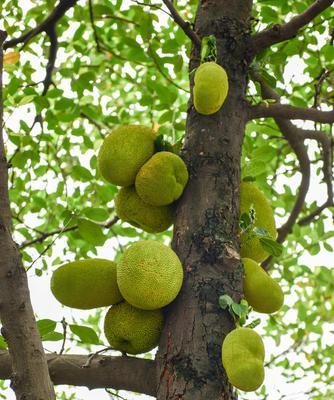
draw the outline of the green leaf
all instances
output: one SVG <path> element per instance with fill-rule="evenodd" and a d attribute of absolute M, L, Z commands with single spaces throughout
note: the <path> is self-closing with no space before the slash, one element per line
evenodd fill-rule
<path fill-rule="evenodd" d="M 265 251 L 266 251 L 271 255 L 278 257 L 282 254 L 283 250 L 283 246 L 279 243 L 272 239 L 265 237 L 261 237 L 259 240 L 261 245 Z"/>
<path fill-rule="evenodd" d="M 7 349 L 8 347 L 6 342 L 3 336 L 0 336 L 0 349 Z"/>
<path fill-rule="evenodd" d="M 17 105 L 18 106 L 22 106 L 30 103 L 34 100 L 35 96 L 36 95 L 30 95 L 23 97 L 19 102 Z"/>
<path fill-rule="evenodd" d="M 102 227 L 98 225 L 93 222 L 86 219 L 79 219 L 78 224 L 78 231 L 79 233 L 82 237 L 84 239 L 91 244 L 95 246 L 101 246 L 105 243 L 106 237 L 103 232 Z"/>
<path fill-rule="evenodd" d="M 59 332 L 50 332 L 42 337 L 42 340 L 45 341 L 58 341 L 63 340 L 63 334 Z"/>
<path fill-rule="evenodd" d="M 96 344 L 94 345 L 100 344 L 100 341 L 95 331 L 91 328 L 89 327 L 72 324 L 68 326 L 70 326 L 70 330 L 71 330 L 73 334 L 79 337 L 82 343 L 89 344 Z"/>
<path fill-rule="evenodd" d="M 54 331 L 56 327 L 57 323 L 58 322 L 48 319 L 44 319 L 37 321 L 37 326 L 42 337 L 49 333 Z"/>
<path fill-rule="evenodd" d="M 228 295 L 221 295 L 219 298 L 219 304 L 222 309 L 225 309 L 229 307 L 233 304 L 233 299 Z"/>

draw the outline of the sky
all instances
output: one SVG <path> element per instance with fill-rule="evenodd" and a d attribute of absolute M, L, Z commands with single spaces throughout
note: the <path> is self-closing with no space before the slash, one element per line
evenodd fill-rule
<path fill-rule="evenodd" d="M 51 273 L 49 272 L 39 278 L 32 271 L 28 275 L 32 304 L 39 319 L 48 318 L 59 321 L 64 317 L 69 321 L 73 319 L 79 320 L 88 316 L 88 311 L 73 310 L 60 305 L 53 296 L 50 290 L 50 281 Z M 312 384 L 310 379 L 298 381 L 292 384 L 287 384 L 280 374 L 280 369 L 267 369 L 265 383 L 273 394 L 269 400 L 277 400 L 279 397 L 277 389 L 287 395 L 286 400 L 305 400 L 304 390 Z M 284 77 L 287 83 L 293 80 L 298 83 L 303 84 L 306 78 L 303 74 L 304 63 L 299 57 L 294 56 L 286 66 Z M 315 200 L 320 204 L 326 199 L 326 188 L 324 184 L 320 184 L 313 168 L 310 188 L 307 199 L 308 203 Z M 318 265 L 332 265 L 334 256 L 323 250 L 314 257 L 305 252 L 300 262 L 311 267 Z M 111 398 L 103 389 L 90 391 L 85 388 L 75 388 L 76 400 L 106 400 Z M 264 337 L 266 352 L 266 361 L 290 347 L 292 341 L 285 337 L 279 347 L 271 339 Z M 114 249 L 117 244 L 114 239 L 110 239 L 102 246 L 97 248 L 99 258 L 113 259 L 115 253 Z M 22 112 L 27 112 L 27 107 L 22 107 L 14 112 L 6 123 L 14 129 L 18 125 Z M 54 258 L 61 254 L 61 250 L 66 243 L 65 239 L 59 238 L 54 245 Z M 59 351 L 61 342 L 47 342 L 45 345 L 46 351 Z M 153 399 L 143 395 L 139 396 L 121 392 L 122 396 L 128 400 L 143 399 Z M 334 341 L 333 336 L 329 331 L 324 334 L 323 340 L 328 343 Z M 57 392 L 64 390 L 67 395 L 75 392 L 70 388 L 57 386 Z M 15 396 L 9 388 L 5 393 L 7 400 L 14 400 Z M 239 398 L 251 400 L 258 400 L 257 395 L 250 394 Z M 36 74 L 36 80 L 43 79 L 44 75 L 44 70 L 39 69 Z M 288 294 L 285 302 L 292 305 L 294 301 L 293 294 Z M 160 13 L 161 22 L 166 23 L 167 15 Z M 74 350 L 78 353 L 85 353 L 84 349 L 78 347 Z M 37 221 L 32 218 L 28 223 L 32 226 L 36 225 Z M 28 8 L 30 4 L 29 0 L 25 0 L 23 8 Z M 297 189 L 300 177 L 296 177 L 294 183 Z M 282 176 L 278 184 L 283 186 L 285 182 Z M 23 61 L 28 55 L 24 51 L 21 55 Z M 42 259 L 36 262 L 36 267 L 42 264 Z M 330 230 L 334 227 L 328 224 L 326 228 Z M 292 314 L 288 318 L 295 319 L 296 315 Z M 262 329 L 260 325 L 256 330 L 260 333 Z M 70 96 L 69 88 L 65 94 Z M 61 53 L 57 63 L 61 62 Z M 310 145 L 310 154 L 314 150 Z M 91 154 L 88 154 L 86 162 L 90 158 Z M 308 123 L 302 126 L 308 128 Z M 127 0 L 124 5 L 131 3 Z M 277 220 L 278 226 L 282 221 Z M 121 238 L 125 244 L 125 238 Z"/>

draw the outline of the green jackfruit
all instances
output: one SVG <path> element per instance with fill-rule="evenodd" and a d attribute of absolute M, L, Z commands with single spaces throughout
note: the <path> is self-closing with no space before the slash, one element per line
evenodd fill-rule
<path fill-rule="evenodd" d="M 105 138 L 98 155 L 98 163 L 99 169 L 103 177 L 108 181 L 116 185 L 123 186 L 129 186 L 134 184 L 137 173 L 142 166 L 154 153 L 154 147 L 155 133 L 149 128 L 138 125 L 125 125 L 115 129 Z"/>
<path fill-rule="evenodd" d="M 107 306 L 118 303 L 123 299 L 117 285 L 116 269 L 116 265 L 113 261 L 97 258 L 71 262 L 61 266 L 53 273 L 51 281 L 51 291 L 59 302 L 68 307 L 82 309 L 90 309 Z"/>
<path fill-rule="evenodd" d="M 228 78 L 225 70 L 221 66 L 214 62 L 207 62 L 200 65 L 195 72 L 194 81 L 193 97 L 194 99 L 194 106 L 197 112 L 204 115 L 210 115 L 216 113 L 222 106 L 228 94 Z"/>
<path fill-rule="evenodd" d="M 113 349 L 125 352 L 131 354 L 138 354 L 148 352 L 157 346 L 159 341 L 163 325 L 163 315 L 161 310 L 149 310 L 151 311 L 137 309 L 126 302 L 123 302 L 110 308 L 106 315 L 104 323 L 104 333 L 110 345 Z"/>
<path fill-rule="evenodd" d="M 149 240 L 147 241 L 140 241 L 133 244 L 125 251 L 117 267 L 117 280 L 119 288 L 125 300 L 135 307 L 146 310 L 152 310 L 161 308 L 173 301 L 181 289 L 183 277 L 183 271 L 181 263 L 178 257 L 174 251 L 168 247 L 156 241 Z"/>
<path fill-rule="evenodd" d="M 162 232 L 169 228 L 173 224 L 174 216 L 174 210 L 173 206 L 154 206 L 146 204 L 137 194 L 134 185 L 130 187 L 122 188 L 117 194 L 115 198 L 115 207 L 116 213 L 120 219 L 131 224 L 132 225 L 150 233 L 155 233 Z"/>
<path fill-rule="evenodd" d="M 241 390 L 248 392 L 257 390 L 262 384 L 264 380 L 264 358 L 265 354 L 264 345 L 261 337 L 256 332 L 249 328 L 237 328 L 229 333 L 224 340 L 222 347 L 222 359 L 223 365 L 229 380 L 232 385 Z"/>
<path fill-rule="evenodd" d="M 254 227 L 264 228 L 269 234 L 271 238 L 275 240 L 277 235 L 273 211 L 268 201 L 261 190 L 254 184 L 250 182 L 242 182 L 240 188 L 240 214 L 249 213 L 250 208 L 255 209 L 255 218 Z M 259 239 L 251 232 L 247 232 L 241 235 L 241 256 L 245 258 L 249 258 L 260 263 L 266 259 L 269 255 L 262 246 Z"/>
<path fill-rule="evenodd" d="M 146 203 L 157 206 L 164 206 L 172 203 L 181 196 L 188 180 L 188 172 L 185 164 L 179 156 L 169 152 L 158 152 L 146 163 L 142 167 L 137 175 L 135 184 L 137 193 L 142 199 Z"/>
<path fill-rule="evenodd" d="M 242 260 L 244 267 L 244 276 L 243 285 L 245 298 L 249 304 L 257 312 L 270 314 L 276 312 L 282 307 L 284 300 L 284 294 L 281 288 L 277 282 L 271 278 L 263 268 L 253 260 L 244 257 Z"/>

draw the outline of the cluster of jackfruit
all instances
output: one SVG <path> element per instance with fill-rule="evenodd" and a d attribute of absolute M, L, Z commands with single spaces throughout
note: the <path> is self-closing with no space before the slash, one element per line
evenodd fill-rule
<path fill-rule="evenodd" d="M 194 77 L 193 99 L 195 108 L 198 113 L 205 115 L 210 115 L 216 113 L 221 108 L 225 101 L 228 93 L 228 79 L 226 71 L 221 66 L 214 62 L 205 62 L 199 66 L 196 70 Z"/>
<path fill-rule="evenodd" d="M 222 349 L 222 362 L 231 384 L 244 391 L 255 391 L 262 385 L 264 378 L 264 347 L 262 339 L 256 332 L 249 328 L 237 328 L 228 334 L 223 342 Z M 248 303 L 256 312 L 270 314 L 277 311 L 282 307 L 284 300 L 284 294 L 278 283 L 258 264 L 266 259 L 269 255 L 262 246 L 259 237 L 250 230 L 245 230 L 240 236 L 242 261 L 244 269 L 244 275 L 243 284 L 244 296 Z M 260 228 L 266 231 L 270 238 L 275 240 L 277 235 L 273 211 L 263 193 L 254 183 L 242 182 L 240 189 L 240 215 L 251 212 L 253 216 L 252 228 Z"/>
<path fill-rule="evenodd" d="M 149 128 L 138 125 L 127 125 L 116 128 L 105 138 L 98 155 L 98 163 L 100 172 L 106 180 L 121 187 L 115 199 L 115 205 L 116 213 L 120 219 L 149 233 L 163 232 L 173 224 L 174 216 L 174 202 L 180 198 L 188 180 L 188 172 L 185 164 L 181 158 L 173 153 L 165 151 L 155 152 L 155 133 Z"/>
<path fill-rule="evenodd" d="M 163 317 L 162 308 L 173 301 L 181 289 L 183 278 L 183 270 L 180 260 L 172 249 L 156 241 L 139 241 L 130 246 L 123 254 L 118 264 L 112 261 L 101 259 L 88 259 L 68 263 L 58 268 L 53 274 L 51 281 L 51 288 L 52 292 L 59 302 L 68 307 L 82 309 L 90 309 L 111 306 L 105 317 L 104 324 L 105 335 L 112 348 L 130 354 L 137 354 L 149 351 L 157 346 L 163 326 Z"/>

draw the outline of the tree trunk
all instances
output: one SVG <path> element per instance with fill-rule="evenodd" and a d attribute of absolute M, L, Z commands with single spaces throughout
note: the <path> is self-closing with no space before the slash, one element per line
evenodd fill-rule
<path fill-rule="evenodd" d="M 240 300 L 242 293 L 242 266 L 240 261 L 238 237 L 240 168 L 241 150 L 247 116 L 244 104 L 246 87 L 247 69 L 249 64 L 248 49 L 252 0 L 202 0 L 199 5 L 195 23 L 195 30 L 201 38 L 213 34 L 217 38 L 218 63 L 226 69 L 229 79 L 229 94 L 226 102 L 219 112 L 210 116 L 199 115 L 194 109 L 191 100 L 188 115 L 186 139 L 182 155 L 189 169 L 190 179 L 177 211 L 177 218 L 174 230 L 173 247 L 183 263 L 185 275 L 184 284 L 180 295 L 167 311 L 165 326 L 158 353 L 158 400 L 236 399 L 236 395 L 228 381 L 222 366 L 221 357 L 221 347 L 223 339 L 234 327 L 233 319 L 227 312 L 220 309 L 218 302 L 220 294 L 228 294 L 236 301 Z M 190 64 L 190 71 L 197 67 L 200 61 L 199 50 L 193 49 Z"/>
<path fill-rule="evenodd" d="M 6 160 L 2 130 L 2 116 L 3 112 L 2 91 L 2 64 L 3 60 L 2 45 L 6 36 L 5 32 L 0 31 L 0 315 L 2 326 L 1 332 L 7 342 L 12 363 L 11 385 L 18 400 L 50 400 L 55 399 L 53 387 L 49 377 L 48 368 L 30 299 L 26 273 L 21 261 L 21 257 L 17 247 L 11 236 L 11 215 L 8 194 L 8 165 Z"/>

